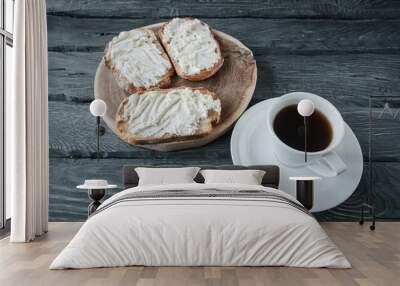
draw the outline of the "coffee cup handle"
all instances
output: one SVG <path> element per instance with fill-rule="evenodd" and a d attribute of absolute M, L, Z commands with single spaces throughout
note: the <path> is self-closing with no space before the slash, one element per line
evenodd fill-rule
<path fill-rule="evenodd" d="M 337 176 L 347 169 L 346 165 L 341 158 L 336 152 L 333 151 L 322 157 L 322 158 L 311 163 L 308 167 L 313 171 L 324 177 L 333 177 Z"/>

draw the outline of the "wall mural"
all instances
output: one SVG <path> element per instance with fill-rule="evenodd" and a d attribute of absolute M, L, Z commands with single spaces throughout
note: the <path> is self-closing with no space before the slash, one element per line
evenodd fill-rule
<path fill-rule="evenodd" d="M 302 91 L 319 95 L 310 97 L 316 104 L 317 110 L 324 111 L 326 99 L 339 111 L 344 120 L 343 131 L 348 135 L 336 153 L 343 161 L 345 168 L 339 172 L 336 180 L 323 179 L 325 195 L 318 198 L 321 206 L 315 216 L 321 220 L 358 220 L 360 206 L 368 188 L 368 168 L 366 162 L 361 174 L 362 158 L 368 163 L 368 96 L 400 96 L 400 57 L 397 52 L 400 44 L 400 22 L 386 17 L 386 10 L 378 4 L 360 5 L 356 3 L 348 10 L 336 3 L 319 8 L 305 0 L 298 3 L 283 1 L 273 5 L 264 1 L 216 2 L 188 1 L 156 1 L 157 4 L 146 1 L 121 1 L 117 2 L 96 0 L 82 2 L 48 0 L 49 87 L 50 169 L 50 221 L 71 221 L 85 220 L 89 201 L 86 191 L 75 188 L 86 179 L 106 179 L 120 187 L 108 192 L 108 196 L 121 190 L 121 170 L 123 164 L 163 165 L 170 164 L 193 165 L 257 162 L 271 147 L 271 143 L 254 145 L 253 154 L 244 156 L 237 137 L 246 138 L 259 143 L 265 141 L 253 140 L 248 131 L 262 136 L 268 129 L 265 109 L 278 106 L 275 98 L 291 92 Z M 377 216 L 383 218 L 400 218 L 399 164 L 400 154 L 397 144 L 400 138 L 398 120 L 393 117 L 378 122 L 373 126 L 374 140 L 373 170 L 377 205 Z M 186 18 L 180 25 L 186 25 L 190 20 L 191 29 L 198 29 L 207 48 L 199 52 L 213 51 L 204 63 L 210 72 L 202 74 L 192 70 L 182 54 L 176 51 L 168 38 L 174 31 L 161 25 L 173 17 L 194 16 L 213 28 L 215 40 L 210 35 L 207 26 Z M 107 102 L 107 112 L 104 118 L 105 134 L 101 137 L 99 158 L 97 159 L 96 120 L 89 111 L 89 106 L 95 97 Z M 146 92 L 147 104 L 161 106 L 156 112 L 147 113 L 145 105 L 137 118 L 138 109 L 131 106 L 136 97 L 125 98 L 127 94 L 141 92 L 150 86 L 170 88 L 156 94 L 152 92 Z M 124 57 L 124 49 L 135 49 L 144 77 L 137 78 Z M 157 121 L 157 114 L 167 112 L 171 123 L 163 128 L 145 127 L 143 120 L 150 117 Z M 281 187 L 290 188 L 287 169 L 283 168 Z M 341 195 L 345 186 L 356 186 L 362 173 L 361 180 L 356 190 Z M 375 106 L 373 115 L 379 116 L 389 106 Z M 233 133 L 231 128 L 248 106 L 253 108 L 240 119 Z M 167 129 L 181 134 L 171 138 L 161 132 Z M 182 93 L 194 100 L 189 104 L 182 100 Z M 173 107 L 168 103 L 172 98 L 179 103 Z M 170 112 L 174 107 L 188 112 Z M 250 114 L 256 114 L 262 119 L 250 119 Z M 203 116 L 204 112 L 213 109 L 211 116 Z M 161 32 L 161 44 L 155 37 Z M 170 61 L 162 49 L 162 45 L 166 48 Z M 333 125 L 334 133 L 342 129 Z M 124 42 L 127 36 L 135 41 Z"/>

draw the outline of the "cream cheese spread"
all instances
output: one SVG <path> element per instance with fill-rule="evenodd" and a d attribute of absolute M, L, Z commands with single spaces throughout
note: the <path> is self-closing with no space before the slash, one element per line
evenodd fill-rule
<path fill-rule="evenodd" d="M 210 30 L 209 26 L 197 19 L 179 18 L 174 18 L 164 27 L 164 41 L 166 41 L 169 47 L 168 52 L 171 57 L 179 66 L 186 75 L 193 75 L 212 67 L 219 61 L 221 56 L 218 51 L 219 47 Z"/>
<path fill-rule="evenodd" d="M 111 60 L 116 70 L 122 74 L 130 83 L 137 87 L 143 87 L 147 88 L 156 85 L 166 74 L 168 70 L 172 68 L 170 61 L 162 56 L 162 51 L 157 44 L 158 41 L 153 31 L 145 29 L 135 29 L 130 31 L 122 32 L 117 36 L 113 38 L 109 44 L 107 57 Z"/>
<path fill-rule="evenodd" d="M 216 99 L 209 95 L 205 94 L 198 90 L 193 90 L 189 88 L 180 88 L 167 91 L 157 90 L 148 91 L 142 94 L 135 93 L 128 97 L 128 102 L 125 106 L 122 119 L 127 121 L 128 126 L 127 130 L 130 135 L 142 137 L 160 137 L 164 135 L 174 135 L 179 136 L 192 135 L 201 131 L 201 123 L 208 118 L 208 111 L 213 110 L 219 113 L 221 112 L 221 105 L 220 100 Z"/>

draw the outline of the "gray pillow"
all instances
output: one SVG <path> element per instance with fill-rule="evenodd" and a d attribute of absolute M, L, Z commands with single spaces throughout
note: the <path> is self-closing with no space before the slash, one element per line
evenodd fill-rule
<path fill-rule="evenodd" d="M 194 179 L 201 168 L 195 167 L 171 168 L 154 168 L 138 167 L 134 169 L 138 175 L 139 179 L 138 185 L 141 186 L 155 185 L 176 184 L 195 183 Z"/>

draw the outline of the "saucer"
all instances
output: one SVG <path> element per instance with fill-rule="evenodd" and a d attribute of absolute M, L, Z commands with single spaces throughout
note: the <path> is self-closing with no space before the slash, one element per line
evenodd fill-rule
<path fill-rule="evenodd" d="M 295 182 L 290 180 L 290 177 L 301 176 L 321 176 L 307 167 L 289 167 L 279 162 L 274 154 L 271 137 L 268 133 L 266 125 L 266 115 L 275 98 L 260 102 L 248 109 L 241 117 L 235 125 L 231 138 L 231 157 L 235 165 L 263 165 L 267 164 L 278 165 L 280 168 L 280 184 L 278 188 L 293 196 L 296 196 L 296 191 Z M 310 212 L 317 212 L 326 210 L 334 207 L 340 204 L 349 198 L 358 186 L 363 172 L 363 157 L 360 145 L 356 137 L 350 127 L 345 122 L 345 135 L 341 144 L 333 150 L 342 158 L 342 159 L 347 166 L 346 170 L 336 177 L 324 178 L 315 182 L 314 193 L 314 205 Z"/>

